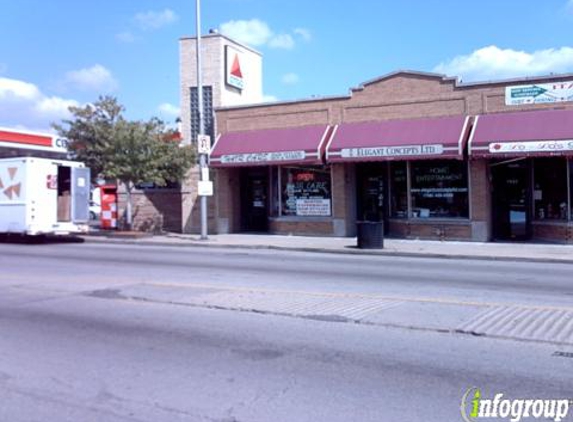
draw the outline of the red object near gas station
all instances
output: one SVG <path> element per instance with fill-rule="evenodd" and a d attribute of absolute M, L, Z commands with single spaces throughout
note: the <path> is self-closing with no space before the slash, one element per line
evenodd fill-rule
<path fill-rule="evenodd" d="M 100 186 L 101 192 L 101 229 L 109 230 L 113 230 L 117 229 L 118 213 L 118 208 L 117 201 L 118 197 L 117 190 L 117 186 L 113 185 L 104 185 Z"/>

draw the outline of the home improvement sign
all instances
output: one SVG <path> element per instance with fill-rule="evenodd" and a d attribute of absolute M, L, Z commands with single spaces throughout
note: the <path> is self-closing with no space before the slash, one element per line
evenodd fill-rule
<path fill-rule="evenodd" d="M 515 105 L 536 104 L 553 103 L 569 101 L 573 101 L 573 81 L 565 82 L 514 86 L 506 87 L 505 101 L 506 105 Z"/>

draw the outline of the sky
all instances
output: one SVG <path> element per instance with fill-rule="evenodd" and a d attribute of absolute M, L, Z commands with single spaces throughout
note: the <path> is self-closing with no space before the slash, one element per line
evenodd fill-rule
<path fill-rule="evenodd" d="M 459 77 L 465 82 L 573 72 L 573 0 L 483 0 L 471 2 L 458 0 L 355 0 L 351 1 L 267 0 L 201 0 L 202 33 L 213 28 L 251 46 L 263 54 L 263 87 L 266 100 L 288 100 L 344 94 L 361 83 L 400 69 L 434 72 Z M 93 2 L 70 0 L 0 0 L 0 126 L 48 132 L 52 123 L 70 117 L 68 107 L 93 102 L 101 95 L 113 95 L 125 106 L 128 119 L 147 119 L 157 115 L 171 125 L 179 115 L 179 38 L 195 35 L 195 0 L 100 0 Z"/>

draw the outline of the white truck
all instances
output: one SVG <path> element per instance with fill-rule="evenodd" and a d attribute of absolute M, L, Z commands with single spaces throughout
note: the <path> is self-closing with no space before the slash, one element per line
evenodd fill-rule
<path fill-rule="evenodd" d="M 26 235 L 67 234 L 84 233 L 88 231 L 90 186 L 90 171 L 83 163 L 56 159 L 23 157 L 19 158 L 0 158 L 0 233 L 10 233 Z"/>

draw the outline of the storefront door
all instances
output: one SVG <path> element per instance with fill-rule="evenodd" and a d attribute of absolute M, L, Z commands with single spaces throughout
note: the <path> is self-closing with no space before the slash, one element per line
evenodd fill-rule
<path fill-rule="evenodd" d="M 385 163 L 366 163 L 357 165 L 357 220 L 362 221 L 369 221 L 384 222 L 385 232 L 388 232 L 387 215 L 388 215 L 387 208 L 387 167 Z"/>
<path fill-rule="evenodd" d="M 241 210 L 242 230 L 250 232 L 264 232 L 268 231 L 268 168 L 264 168 L 244 169 L 241 177 Z"/>
<path fill-rule="evenodd" d="M 531 211 L 529 206 L 531 196 L 530 161 L 526 159 L 521 159 L 516 161 L 498 162 L 491 163 L 492 189 L 493 199 L 492 203 L 493 211 L 493 238 L 499 240 L 528 240 L 531 236 Z"/>

